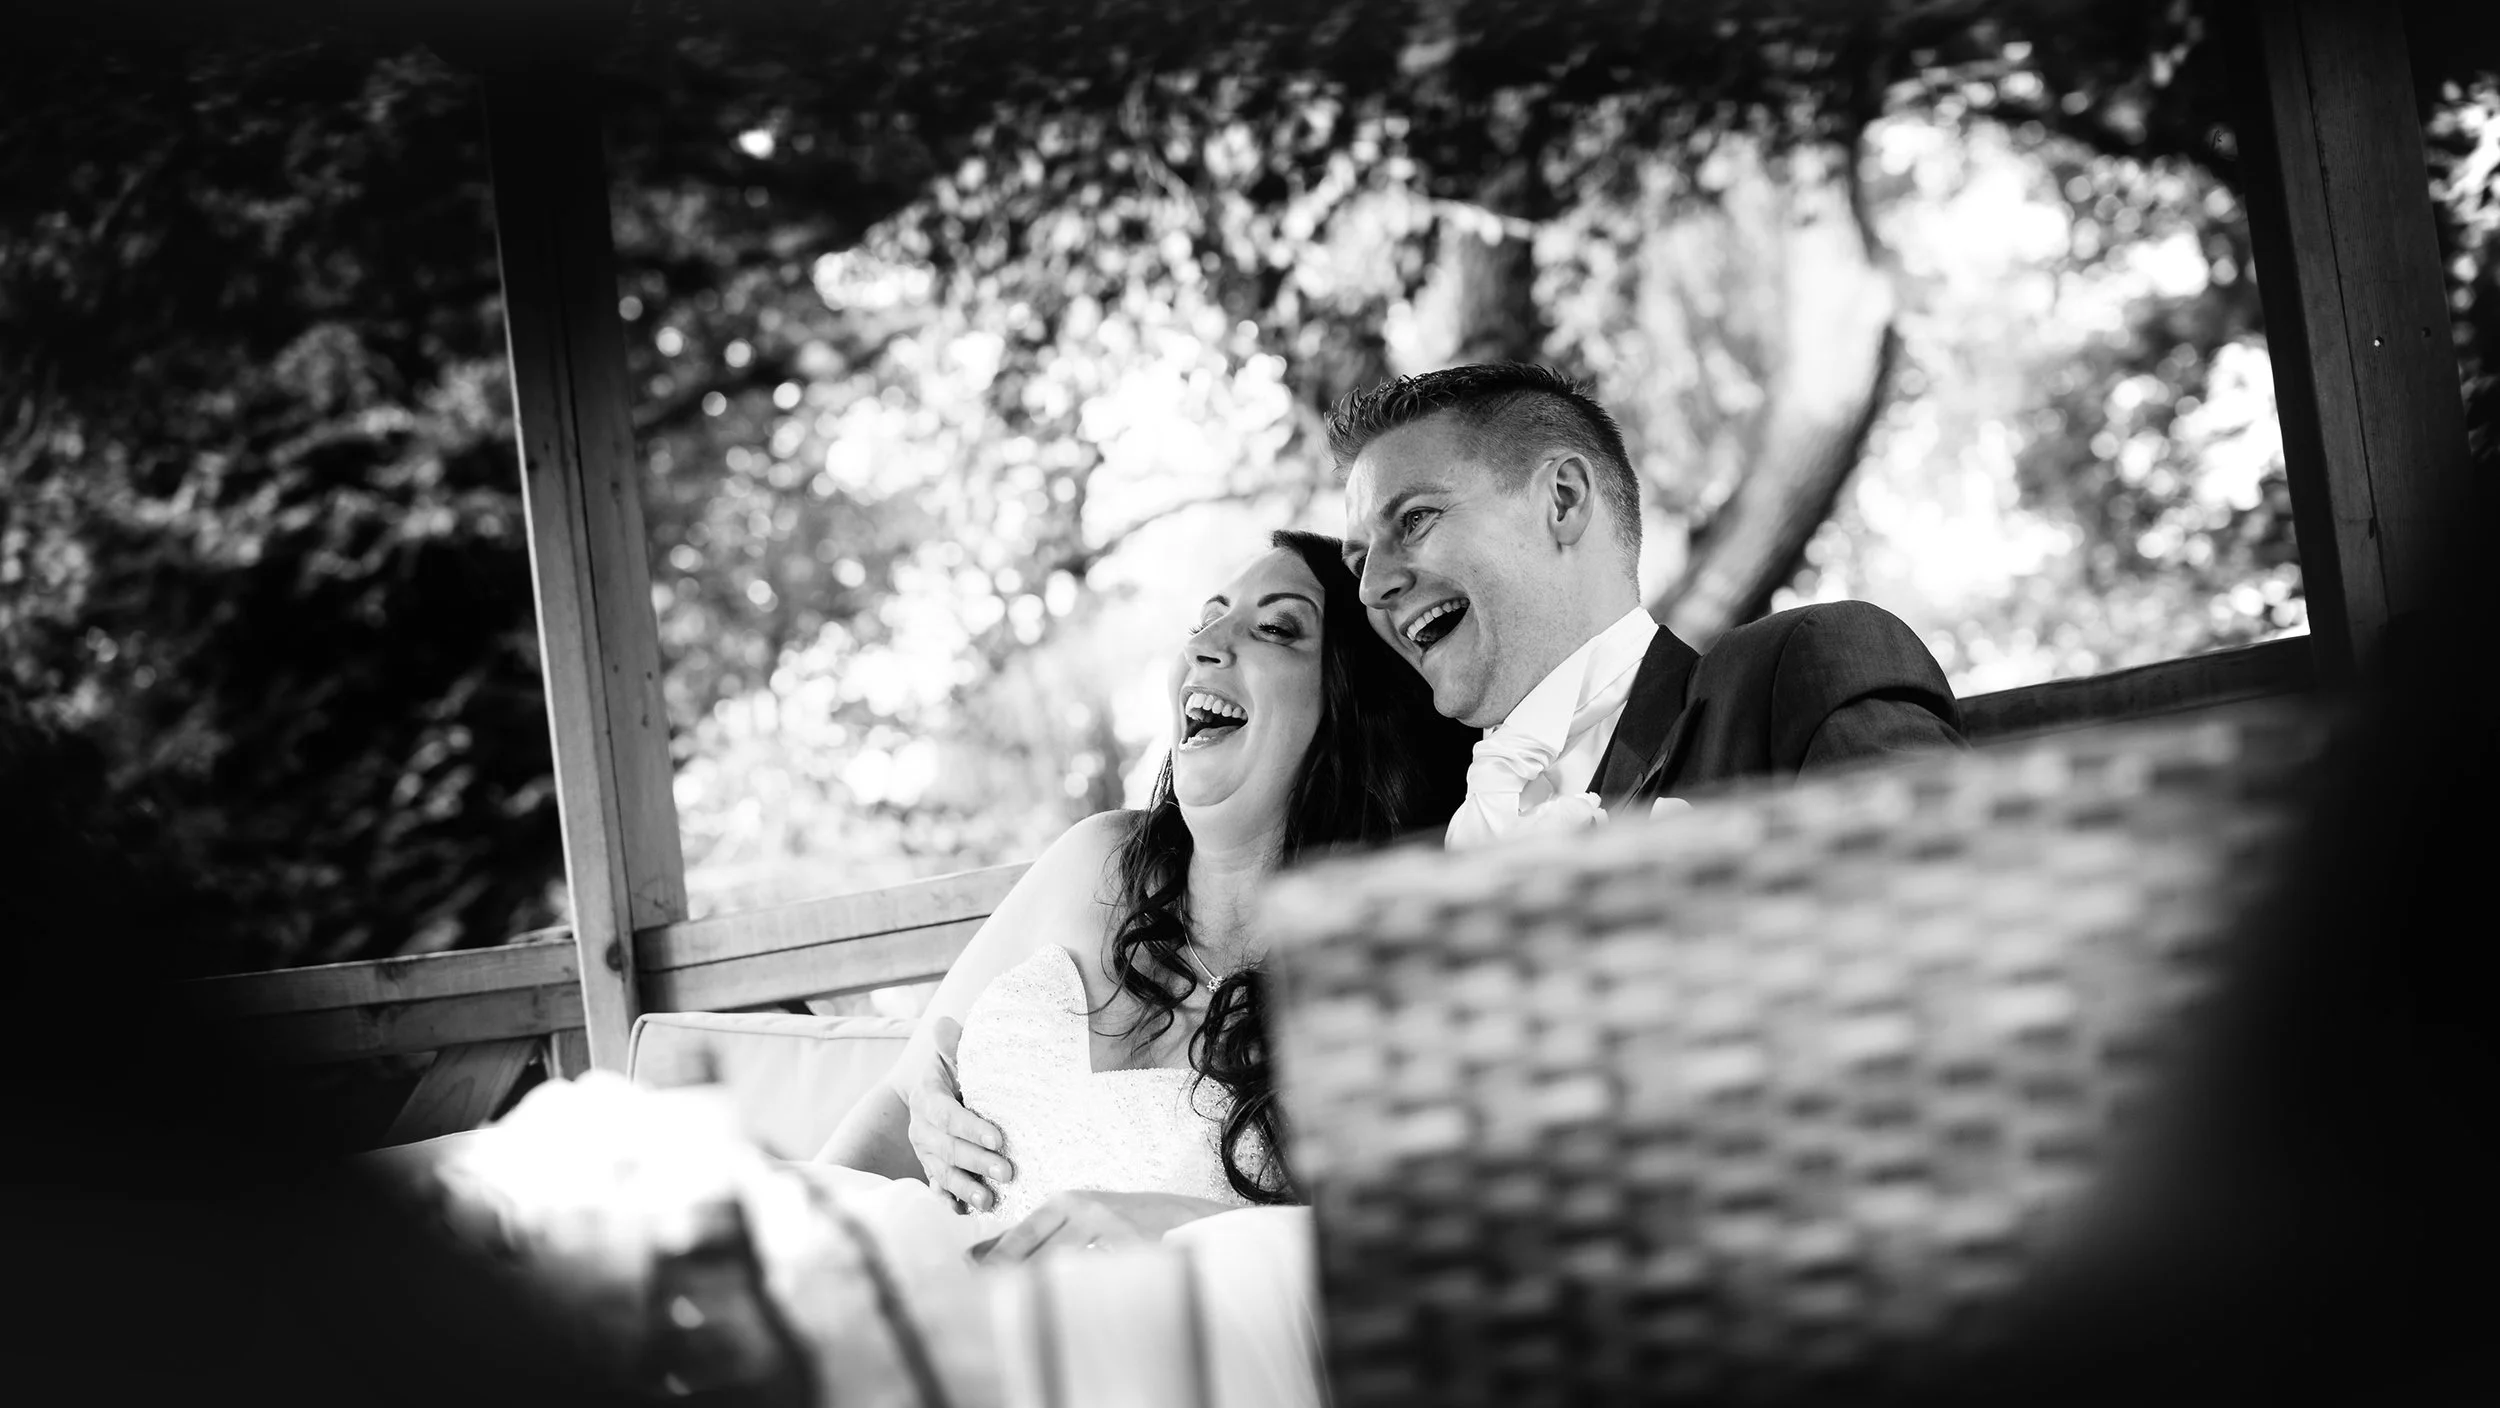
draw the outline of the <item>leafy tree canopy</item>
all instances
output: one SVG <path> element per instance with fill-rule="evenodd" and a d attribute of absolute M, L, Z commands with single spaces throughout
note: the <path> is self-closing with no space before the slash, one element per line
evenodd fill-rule
<path fill-rule="evenodd" d="M 2022 494 L 2071 518 L 2088 565 L 2005 610 L 2045 636 L 2063 600 L 2194 568 L 2197 600 L 2253 585 L 2259 599 L 2184 641 L 2244 638 L 2295 600 L 2278 477 L 2209 502 L 2187 464 L 2210 382 L 2247 375 L 2255 321 L 2237 215 L 2224 78 L 2202 13 L 2174 3 L 1670 5 L 939 0 L 925 5 L 585 4 L 563 42 L 606 74 L 615 214 L 681 790 L 698 848 L 828 846 L 744 820 L 777 787 L 840 799 L 845 849 L 975 863 L 1029 852 L 1070 809 L 1117 803 L 1136 745 L 1098 678 L 1132 643 L 1116 552 L 1210 499 L 1305 514 L 1319 488 L 1318 409 L 1393 369 L 1459 232 L 1523 251 L 1496 298 L 1523 350 L 1597 369 L 1643 334 L 1621 314 L 1644 241 L 1678 220 L 1734 220 L 1724 167 L 1779 186 L 1786 152 L 1841 152 L 1842 196 L 1877 246 L 1931 163 L 1885 168 L 1866 144 L 1887 115 L 2008 135 L 2069 201 L 2075 278 L 2149 221 L 2189 225 L 2209 268 L 2172 297 L 2141 298 L 2054 386 L 2020 458 Z M 345 27 L 325 11 L 275 2 L 145 15 L 101 1 L 58 16 L 0 59 L 0 626 L 8 687 L 104 749 L 116 789 L 198 887 L 201 963 L 248 967 L 488 943 L 557 917 L 558 858 L 473 65 L 514 54 L 509 7 L 382 6 Z M 1655 428 L 1652 489 L 1702 524 L 1729 499 L 1760 421 L 1741 384 L 1768 375 L 1740 320 L 1717 319 L 1674 424 Z M 2489 317 L 2492 98 L 2460 71 L 2440 130 L 2466 324 Z M 1909 431 L 1900 409 L 1955 370 L 1905 313 L 1905 354 L 1873 391 L 1870 447 Z M 1884 570 L 1826 532 L 1798 584 Z M 1570 257 L 1526 256 L 1538 231 L 1577 231 Z M 1721 421 L 1726 456 L 1676 448 Z"/>

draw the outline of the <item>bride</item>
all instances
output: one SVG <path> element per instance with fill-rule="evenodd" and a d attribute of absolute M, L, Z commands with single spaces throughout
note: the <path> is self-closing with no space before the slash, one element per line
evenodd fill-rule
<path fill-rule="evenodd" d="M 1172 666 L 1169 695 L 1177 740 L 1144 811 L 1103 813 L 1074 825 L 1031 866 L 946 973 L 891 1076 L 846 1116 L 818 1160 L 902 1181 L 929 1210 L 969 1214 L 943 1219 L 966 1252 L 986 1262 L 1150 1240 L 1238 1209 L 1297 1202 L 1275 1098 L 1264 1021 L 1267 987 L 1250 921 L 1261 887 L 1280 867 L 1336 847 L 1381 842 L 1410 829 L 1440 826 L 1460 801 L 1472 732 L 1438 717 L 1422 684 L 1369 628 L 1333 538 L 1280 531 L 1271 549 L 1204 603 Z"/>
<path fill-rule="evenodd" d="M 1471 732 L 1434 714 L 1422 683 L 1370 629 L 1334 539 L 1280 532 L 1267 552 L 1205 602 L 1174 660 L 1168 692 L 1177 742 L 1143 811 L 1100 814 L 1073 827 L 1027 870 L 948 971 L 889 1079 L 851 1110 L 814 1163 L 778 1166 L 737 1134 L 735 1113 L 716 1091 L 649 1091 L 607 1071 L 538 1087 L 508 1116 L 426 1167 L 449 1229 L 528 1271 L 590 1363 L 644 1388 L 686 1369 L 706 1382 L 788 1390 L 801 1372 L 857 1403 L 1196 1402 L 1218 1408 L 1282 1408 L 1320 1403 L 1310 1210 L 1299 1203 L 1270 1069 L 1261 956 L 1250 920 L 1262 886 L 1282 865 L 1443 823 L 1461 797 Z M 1003 1274 L 974 1263 L 1029 1262 Z"/>
<path fill-rule="evenodd" d="M 1266 988 L 1248 923 L 1261 885 L 1280 867 L 1334 847 L 1384 841 L 1410 829 L 1440 825 L 1462 797 L 1471 732 L 1437 716 L 1421 683 L 1369 628 L 1333 538 L 1291 531 L 1203 605 L 1172 666 L 1169 694 L 1177 740 L 1144 811 L 1103 813 L 1074 825 L 1033 864 L 948 970 L 887 1082 L 858 1102 L 818 1159 L 894 1178 L 922 1179 L 972 1212 L 984 1257 L 1008 1260 L 1067 1245 L 1143 1240 L 1226 1208 L 1293 1201 L 1267 1056 L 1263 1016 Z"/>

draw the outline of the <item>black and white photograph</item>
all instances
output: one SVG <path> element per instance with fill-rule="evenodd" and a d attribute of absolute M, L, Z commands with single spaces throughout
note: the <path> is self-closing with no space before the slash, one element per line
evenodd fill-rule
<path fill-rule="evenodd" d="M 0 923 L 18 980 L 2 1038 L 0 1395 L 19 1403 L 782 1408 L 2055 1408 L 2500 1402 L 2500 890 L 2500 11 L 2421 0 L 25 0 L 0 20 Z"/>

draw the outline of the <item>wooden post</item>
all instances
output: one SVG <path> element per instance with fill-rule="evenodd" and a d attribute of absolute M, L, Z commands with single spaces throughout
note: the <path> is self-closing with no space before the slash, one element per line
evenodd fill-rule
<path fill-rule="evenodd" d="M 684 918 L 687 912 L 642 511 L 594 80 L 580 69 L 557 65 L 491 68 L 485 80 L 496 217 L 540 634 L 589 1056 L 597 1067 L 622 1071 L 639 1003 L 633 932 Z"/>
<path fill-rule="evenodd" d="M 579 1028 L 568 1028 L 547 1035 L 546 1057 L 550 1079 L 570 1080 L 590 1068 L 586 1031 Z"/>
<path fill-rule="evenodd" d="M 2248 0 L 2228 14 L 2238 117 L 2237 133 L 2318 669 L 2323 682 L 2339 685 L 2378 658 L 2390 621 L 2436 606 L 2451 535 L 2461 528 L 2470 487 L 2460 387 L 2429 194 L 2426 160 L 2400 6 L 2356 0 Z"/>

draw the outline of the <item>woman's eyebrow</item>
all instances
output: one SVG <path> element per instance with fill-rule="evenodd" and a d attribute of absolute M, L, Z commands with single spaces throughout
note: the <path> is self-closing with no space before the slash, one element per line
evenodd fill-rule
<path fill-rule="evenodd" d="M 1316 611 L 1320 610 L 1319 603 L 1302 593 L 1290 591 L 1280 591 L 1264 595 L 1259 600 L 1258 605 L 1264 607 L 1281 600 L 1293 600 L 1302 602 Z"/>

